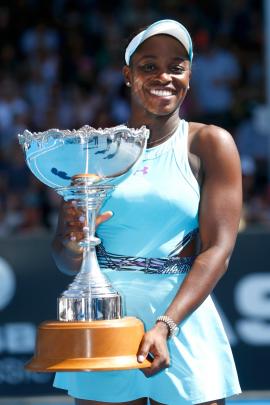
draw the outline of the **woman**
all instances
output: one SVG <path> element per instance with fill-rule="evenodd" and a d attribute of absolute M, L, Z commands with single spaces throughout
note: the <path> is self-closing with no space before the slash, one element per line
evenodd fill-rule
<path fill-rule="evenodd" d="M 155 23 L 137 35 L 128 45 L 125 56 L 126 62 L 123 72 L 126 85 L 131 89 L 131 115 L 128 126 L 137 128 L 145 124 L 150 129 L 150 137 L 140 168 L 119 185 L 104 207 L 105 213 L 98 217 L 98 233 L 103 241 L 105 250 L 100 255 L 123 255 L 148 258 L 166 258 L 155 273 L 147 272 L 140 268 L 131 271 L 127 269 L 103 269 L 115 288 L 125 296 L 127 313 L 143 320 L 147 331 L 141 343 L 137 361 L 142 361 L 150 352 L 154 359 L 150 369 L 106 372 L 72 373 L 57 373 L 55 386 L 68 390 L 69 394 L 76 398 L 76 405 L 91 405 L 117 403 L 137 405 L 147 404 L 147 397 L 152 404 L 224 404 L 224 398 L 241 392 L 230 348 L 219 318 L 209 295 L 225 271 L 236 239 L 241 209 L 241 174 L 238 154 L 234 143 L 229 133 L 219 127 L 184 121 L 180 118 L 179 111 L 189 88 L 192 58 L 192 43 L 188 32 L 181 24 L 172 20 L 163 20 Z M 54 244 L 54 254 L 57 265 L 64 271 L 77 271 L 82 255 L 76 244 L 81 237 L 83 223 L 76 208 L 64 203 Z M 195 240 L 198 232 L 201 248 L 195 258 Z M 172 266 L 170 259 L 177 260 L 177 266 Z"/>

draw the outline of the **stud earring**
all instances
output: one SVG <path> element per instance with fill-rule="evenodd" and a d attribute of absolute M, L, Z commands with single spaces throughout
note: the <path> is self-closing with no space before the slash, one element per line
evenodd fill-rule
<path fill-rule="evenodd" d="M 130 81 L 126 82 L 126 85 L 129 87 L 131 87 L 131 83 L 129 82 Z"/>

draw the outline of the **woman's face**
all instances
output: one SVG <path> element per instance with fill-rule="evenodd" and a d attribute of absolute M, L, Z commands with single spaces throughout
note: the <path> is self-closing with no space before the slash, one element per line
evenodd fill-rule
<path fill-rule="evenodd" d="M 124 66 L 124 73 L 125 79 L 131 83 L 131 95 L 132 107 L 154 115 L 163 116 L 170 115 L 178 109 L 184 100 L 189 85 L 190 73 L 190 65 L 185 48 L 173 37 L 166 35 L 156 35 L 146 40 L 136 51 L 132 57 L 131 66 Z"/>

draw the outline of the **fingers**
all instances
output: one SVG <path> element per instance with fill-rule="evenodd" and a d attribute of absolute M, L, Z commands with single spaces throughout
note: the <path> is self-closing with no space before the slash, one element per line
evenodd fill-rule
<path fill-rule="evenodd" d="M 111 211 L 107 211 L 97 216 L 96 221 L 96 226 L 98 226 L 102 223 L 108 220 L 109 219 L 113 216 L 113 212 Z"/>
<path fill-rule="evenodd" d="M 59 226 L 64 229 L 68 226 L 73 226 L 77 224 L 77 226 L 78 226 L 80 222 L 84 223 L 83 218 L 85 216 L 82 210 L 77 208 L 76 203 L 76 202 L 71 201 L 65 202 L 65 200 L 62 204 L 59 217 Z"/>
<path fill-rule="evenodd" d="M 142 370 L 142 371 L 146 377 L 150 377 L 155 374 L 168 367 L 169 367 L 170 364 L 169 357 L 165 356 L 157 356 L 157 354 L 154 358 L 154 359 L 151 364 L 151 367 L 143 369 Z"/>
<path fill-rule="evenodd" d="M 85 224 L 86 218 L 84 213 L 82 209 L 79 209 L 74 201 L 68 201 L 63 204 L 62 217 L 62 222 L 63 226 L 62 233 L 64 235 L 64 239 L 63 244 L 70 250 L 76 252 L 80 252 L 81 248 L 77 243 L 82 240 L 84 236 L 83 228 Z"/>
<path fill-rule="evenodd" d="M 77 256 L 81 256 L 82 252 L 83 252 L 83 248 L 81 247 L 77 241 L 73 241 L 67 238 L 64 238 L 62 242 L 62 243 L 65 247 L 72 255 Z"/>
<path fill-rule="evenodd" d="M 71 253 L 78 254 L 82 253 L 82 249 L 79 243 L 81 240 L 85 238 L 85 231 L 84 227 L 86 226 L 86 215 L 83 208 L 77 206 L 76 201 L 64 201 L 63 200 L 59 218 L 58 230 L 58 234 L 62 236 L 62 243 Z M 96 225 L 97 226 L 111 218 L 114 214 L 110 211 L 107 211 L 97 216 Z"/>
<path fill-rule="evenodd" d="M 76 204 L 76 201 L 67 201 L 69 202 L 64 202 L 63 207 L 62 214 L 65 225 L 79 229 L 77 230 L 82 230 L 83 226 L 85 225 L 86 217 L 85 213 L 84 212 L 81 208 L 79 209 Z M 97 216 L 96 221 L 96 226 L 97 226 L 111 218 L 113 216 L 113 212 L 111 211 L 107 211 Z"/>
<path fill-rule="evenodd" d="M 153 360 L 150 367 L 140 370 L 146 375 L 144 376 L 149 377 L 170 366 L 170 358 L 166 340 L 159 335 L 151 331 L 145 334 L 140 346 L 137 357 L 138 362 L 141 363 L 150 355 Z"/>
<path fill-rule="evenodd" d="M 139 363 L 144 363 L 142 362 L 146 359 L 150 352 L 150 349 L 152 345 L 152 343 L 150 339 L 148 339 L 148 337 L 147 333 L 146 333 L 143 338 L 140 345 L 137 356 L 137 359 Z"/>

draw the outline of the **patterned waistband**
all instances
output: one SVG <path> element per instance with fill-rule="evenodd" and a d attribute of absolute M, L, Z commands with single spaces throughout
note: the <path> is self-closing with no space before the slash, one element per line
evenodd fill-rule
<path fill-rule="evenodd" d="M 101 268 L 109 268 L 118 271 L 124 270 L 133 271 L 141 271 L 148 274 L 183 274 L 187 273 L 190 269 L 195 258 L 195 256 L 179 257 L 177 256 L 165 258 L 152 258 L 132 257 L 124 256 L 113 254 L 107 252 L 102 244 L 97 247 L 97 255 L 99 263 Z"/>

